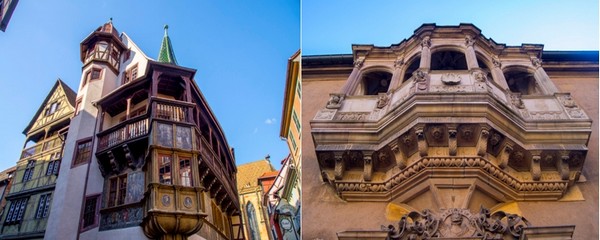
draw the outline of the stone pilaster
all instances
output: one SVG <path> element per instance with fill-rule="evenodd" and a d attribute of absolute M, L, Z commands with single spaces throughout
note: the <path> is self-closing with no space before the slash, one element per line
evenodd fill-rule
<path fill-rule="evenodd" d="M 390 85 L 388 92 L 390 92 L 397 88 L 401 85 L 402 82 L 401 69 L 404 64 L 404 60 L 403 57 L 398 57 L 394 62 L 394 69 Z"/>
<path fill-rule="evenodd" d="M 542 62 L 539 58 L 535 57 L 531 57 L 531 61 L 533 66 L 535 69 L 534 76 L 535 80 L 540 87 L 542 88 L 543 94 L 550 95 L 555 94 L 553 93 L 559 92 L 557 88 L 546 73 L 544 69 L 542 67 Z"/>
<path fill-rule="evenodd" d="M 454 125 L 449 125 L 448 128 L 448 137 L 449 155 L 452 156 L 456 156 L 457 152 L 457 133 L 456 126 Z"/>
<path fill-rule="evenodd" d="M 479 68 L 479 66 L 477 62 L 476 56 L 473 45 L 475 41 L 471 35 L 466 35 L 465 38 L 465 42 L 466 48 L 465 55 L 468 69 L 470 70 L 474 69 Z"/>
<path fill-rule="evenodd" d="M 492 65 L 491 73 L 494 80 L 503 90 L 505 90 L 509 89 L 507 82 L 503 73 L 501 69 L 502 64 L 500 60 L 497 56 L 493 56 L 492 59 L 493 67 Z"/>

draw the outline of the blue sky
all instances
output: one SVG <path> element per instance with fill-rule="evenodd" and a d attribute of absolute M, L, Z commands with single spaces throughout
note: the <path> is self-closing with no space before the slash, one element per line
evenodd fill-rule
<path fill-rule="evenodd" d="M 435 23 L 439 25 L 457 25 L 461 23 L 472 23 L 482 30 L 483 35 L 500 43 L 511 45 L 520 45 L 524 43 L 535 43 L 544 44 L 544 50 L 598 50 L 598 0 L 588 0 L 560 1 L 556 0 L 500 1 L 467 1 L 463 0 L 451 1 L 376 1 L 340 0 L 334 1 L 302 0 L 302 43 L 303 55 L 334 54 L 351 53 L 351 44 L 374 44 L 378 46 L 389 46 L 411 36 L 415 30 L 424 23 Z"/>
<path fill-rule="evenodd" d="M 82 64 L 79 57 L 79 44 L 88 34 L 111 18 L 118 31 L 127 33 L 150 58 L 157 58 L 164 31 L 163 24 L 169 24 L 169 33 L 179 65 L 197 69 L 195 79 L 221 124 L 231 147 L 235 148 L 237 164 L 258 160 L 269 154 L 274 165 L 279 168 L 279 163 L 289 152 L 287 145 L 279 136 L 287 60 L 300 47 L 300 4 L 298 0 L 284 1 L 129 1 L 108 0 L 104 1 L 20 1 L 5 32 L 0 34 L 0 100 L 4 102 L 0 107 L 3 116 L 1 125 L 0 151 L 4 153 L 0 161 L 0 170 L 15 165 L 26 138 L 22 133 L 58 77 L 76 90 L 79 85 Z"/>

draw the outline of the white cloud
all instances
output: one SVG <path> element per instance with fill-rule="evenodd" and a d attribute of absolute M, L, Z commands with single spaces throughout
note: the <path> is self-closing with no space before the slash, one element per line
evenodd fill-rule
<path fill-rule="evenodd" d="M 275 123 L 276 121 L 276 119 L 274 118 L 269 118 L 265 120 L 265 124 L 266 124 L 270 125 Z"/>

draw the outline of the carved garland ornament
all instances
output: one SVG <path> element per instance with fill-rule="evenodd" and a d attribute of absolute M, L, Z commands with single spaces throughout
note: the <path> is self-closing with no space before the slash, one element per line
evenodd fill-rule
<path fill-rule="evenodd" d="M 489 174 L 489 176 L 496 179 L 511 188 L 517 191 L 542 192 L 564 192 L 568 186 L 568 182 L 560 181 L 530 182 L 524 182 L 517 178 L 507 173 L 492 163 L 482 158 L 443 157 L 424 157 L 404 169 L 383 183 L 364 183 L 340 181 L 335 181 L 334 186 L 339 193 L 344 192 L 386 192 L 398 185 L 402 184 L 426 169 L 432 167 L 437 168 L 441 167 L 454 168 L 462 168 L 469 167 L 480 168 Z"/>
<path fill-rule="evenodd" d="M 382 230 L 389 232 L 386 240 L 422 239 L 443 238 L 459 238 L 474 237 L 487 240 L 498 239 L 504 239 L 504 236 L 512 237 L 518 239 L 522 234 L 523 227 L 532 226 L 526 219 L 521 216 L 500 211 L 490 214 L 490 210 L 482 206 L 479 213 L 473 215 L 468 209 L 461 209 L 453 208 L 445 210 L 442 214 L 438 215 L 434 214 L 431 210 L 427 209 L 420 212 L 413 211 L 401 217 L 397 229 L 392 224 L 386 227 L 382 225 Z"/>

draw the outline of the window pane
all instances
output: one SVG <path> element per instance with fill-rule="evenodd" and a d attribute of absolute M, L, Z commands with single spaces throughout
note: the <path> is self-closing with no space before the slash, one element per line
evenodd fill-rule
<path fill-rule="evenodd" d="M 179 171 L 180 175 L 181 185 L 186 186 L 192 186 L 192 175 L 191 170 L 190 159 L 181 159 L 180 162 L 180 167 Z"/>
<path fill-rule="evenodd" d="M 173 138 L 172 125 L 168 124 L 164 124 L 158 123 L 157 126 L 158 130 L 157 132 L 158 144 L 164 146 L 168 147 L 172 147 L 173 145 Z"/>
<path fill-rule="evenodd" d="M 159 155 L 159 182 L 163 184 L 172 184 L 171 177 L 171 156 L 169 155 Z"/>
<path fill-rule="evenodd" d="M 177 137 L 176 146 L 177 148 L 186 149 L 191 149 L 191 129 L 187 127 L 182 127 L 178 126 L 177 129 Z"/>
<path fill-rule="evenodd" d="M 75 158 L 74 165 L 79 165 L 77 164 L 85 163 L 89 161 L 91 157 L 91 151 L 92 145 L 91 140 L 87 140 L 78 144 Z"/>
<path fill-rule="evenodd" d="M 127 180 L 127 175 L 124 175 L 119 177 L 119 185 L 118 198 L 117 205 L 119 205 L 124 204 L 125 196 L 126 198 Z"/>
<path fill-rule="evenodd" d="M 96 209 L 97 201 L 97 197 L 92 197 L 94 198 L 90 198 L 86 199 L 84 210 L 83 219 L 83 228 L 85 228 L 94 224 L 95 223 Z"/>

